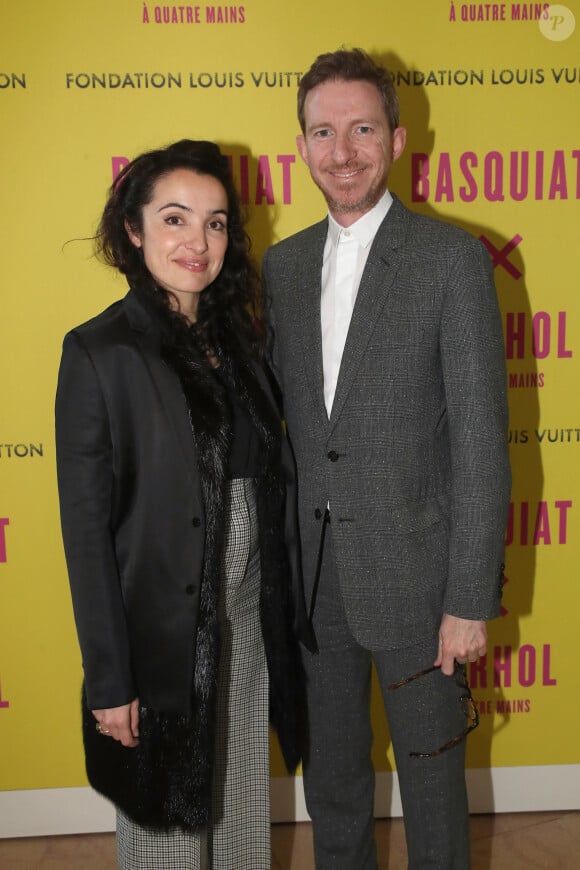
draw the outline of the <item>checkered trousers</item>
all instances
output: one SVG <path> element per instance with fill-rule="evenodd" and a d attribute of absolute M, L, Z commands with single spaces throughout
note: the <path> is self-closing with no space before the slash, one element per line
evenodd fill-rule
<path fill-rule="evenodd" d="M 268 676 L 259 617 L 260 561 L 254 480 L 236 479 L 229 482 L 227 502 L 227 530 L 222 566 L 222 593 L 220 597 L 220 620 L 222 636 L 222 651 L 219 665 L 216 728 L 216 753 L 214 771 L 211 821 L 207 829 L 198 834 L 189 834 L 177 829 L 160 832 L 137 825 L 117 811 L 117 857 L 120 870 L 270 870 L 270 806 L 269 783 Z"/>

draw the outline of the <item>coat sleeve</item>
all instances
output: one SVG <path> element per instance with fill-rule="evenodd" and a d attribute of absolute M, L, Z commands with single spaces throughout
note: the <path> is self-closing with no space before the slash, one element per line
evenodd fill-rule
<path fill-rule="evenodd" d="M 65 337 L 59 374 L 55 410 L 57 471 L 62 532 L 75 618 L 84 667 L 87 704 L 91 710 L 128 704 L 136 695 L 131 669 L 129 642 L 111 520 L 111 511 L 114 481 L 112 436 L 109 415 L 103 391 L 93 360 L 78 334 L 73 332 Z"/>
<path fill-rule="evenodd" d="M 504 538 L 511 484 L 507 438 L 508 419 L 504 343 L 491 262 L 483 245 L 469 238 L 463 245 L 458 245 L 450 262 L 447 291 L 441 320 L 440 349 L 449 425 L 452 474 L 449 571 L 443 611 L 452 615 L 473 619 L 489 619 L 499 614 L 502 587 Z"/>

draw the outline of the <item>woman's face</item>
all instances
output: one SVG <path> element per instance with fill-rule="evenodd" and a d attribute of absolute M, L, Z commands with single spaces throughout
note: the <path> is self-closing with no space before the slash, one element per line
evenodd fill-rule
<path fill-rule="evenodd" d="M 176 169 L 158 179 L 154 187 L 152 199 L 142 210 L 142 233 L 137 233 L 126 224 L 126 229 L 132 243 L 143 250 L 145 264 L 157 284 L 175 296 L 179 303 L 179 310 L 191 320 L 195 320 L 200 293 L 215 280 L 222 268 L 228 242 L 227 227 L 228 209 L 227 194 L 221 183 L 212 176 L 199 174 L 187 169 Z"/>

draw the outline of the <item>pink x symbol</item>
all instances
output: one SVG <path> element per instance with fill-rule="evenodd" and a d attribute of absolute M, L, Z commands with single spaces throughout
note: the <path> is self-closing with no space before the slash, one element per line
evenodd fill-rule
<path fill-rule="evenodd" d="M 481 235 L 479 238 L 487 248 L 491 256 L 494 268 L 500 264 L 515 280 L 520 278 L 522 274 L 513 264 L 508 261 L 507 257 L 519 244 L 523 238 L 517 233 L 502 249 L 498 249 L 485 235 Z"/>

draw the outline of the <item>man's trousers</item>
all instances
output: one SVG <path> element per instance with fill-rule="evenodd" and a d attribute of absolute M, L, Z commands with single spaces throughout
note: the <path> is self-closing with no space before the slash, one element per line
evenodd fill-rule
<path fill-rule="evenodd" d="M 322 562 L 313 604 L 313 625 L 319 648 L 317 655 L 304 650 L 308 700 L 309 748 L 304 767 L 304 782 L 307 807 L 313 822 L 316 870 L 376 870 L 377 862 L 373 831 L 374 772 L 371 760 L 372 732 L 370 718 L 371 663 L 375 665 L 387 715 L 399 779 L 409 859 L 408 869 L 439 868 L 443 870 L 466 870 L 470 867 L 467 800 L 464 775 L 465 741 L 431 758 L 410 757 L 411 752 L 432 752 L 465 731 L 467 721 L 461 699 L 465 692 L 455 679 L 437 670 L 394 690 L 387 687 L 431 666 L 437 655 L 438 637 L 409 638 L 409 645 L 399 650 L 370 651 L 360 646 L 353 637 L 344 609 L 334 562 L 331 528 L 327 527 Z M 371 618 L 380 619 L 380 614 L 372 614 Z"/>

